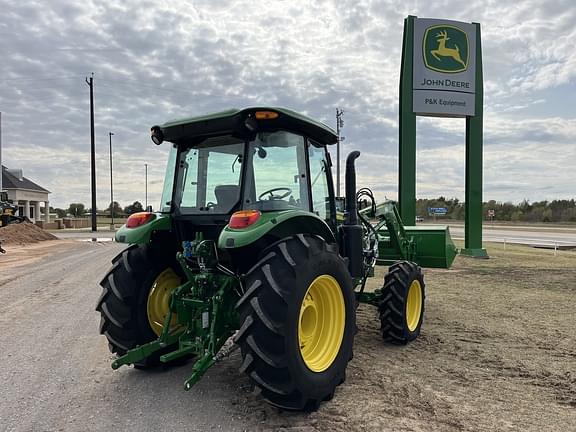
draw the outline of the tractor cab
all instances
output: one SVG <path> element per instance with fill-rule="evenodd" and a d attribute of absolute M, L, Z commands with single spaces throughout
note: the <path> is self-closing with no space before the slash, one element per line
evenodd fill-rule
<path fill-rule="evenodd" d="M 174 145 L 171 151 L 169 165 L 173 168 L 166 179 L 166 186 L 162 199 L 163 210 L 184 216 L 216 216 L 229 215 L 238 210 L 256 210 L 263 212 L 290 210 L 299 210 L 313 212 L 329 222 L 331 213 L 329 197 L 325 146 L 314 142 L 301 135 L 289 131 L 280 130 L 256 133 L 253 137 L 243 138 L 227 135 L 208 138 L 199 144 Z"/>
<path fill-rule="evenodd" d="M 172 238 L 165 243 L 176 245 L 199 238 L 218 242 L 218 247 L 237 258 L 232 265 L 238 269 L 249 263 L 238 257 L 252 256 L 272 242 L 283 238 L 291 232 L 319 233 L 327 242 L 334 243 L 337 229 L 335 201 L 327 146 L 335 143 L 338 137 L 329 127 L 303 115 L 282 108 L 248 108 L 166 123 L 152 128 L 152 139 L 156 144 L 171 143 L 159 213 L 151 216 L 157 224 L 170 223 Z M 117 232 L 117 241 L 129 242 L 139 231 L 128 223 L 126 227 Z M 246 238 L 246 229 L 250 225 L 252 229 L 250 239 Z M 167 236 L 163 228 L 158 235 Z"/>
<path fill-rule="evenodd" d="M 335 210 L 331 204 L 331 180 L 326 145 L 335 143 L 337 137 L 329 127 L 285 109 L 255 109 L 226 111 L 207 120 L 202 117 L 169 123 L 152 129 L 153 138 L 157 143 L 167 140 L 173 143 L 168 163 L 168 167 L 162 199 L 161 211 L 184 217 L 199 216 L 208 221 L 221 222 L 228 221 L 231 214 L 241 210 L 251 210 L 264 213 L 274 211 L 297 210 L 314 213 L 331 225 L 335 222 Z"/>

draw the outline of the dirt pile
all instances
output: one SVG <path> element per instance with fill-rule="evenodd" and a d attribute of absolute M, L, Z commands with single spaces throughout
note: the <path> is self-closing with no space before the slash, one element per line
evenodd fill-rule
<path fill-rule="evenodd" d="M 23 222 L 25 223 L 13 224 L 0 228 L 0 241 L 5 244 L 18 244 L 23 245 L 48 240 L 56 240 L 57 237 L 45 231 L 39 227 L 31 223 Z"/>

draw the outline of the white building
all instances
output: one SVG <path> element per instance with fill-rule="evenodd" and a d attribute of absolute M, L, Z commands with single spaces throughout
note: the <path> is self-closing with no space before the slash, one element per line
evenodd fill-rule
<path fill-rule="evenodd" d="M 17 170 L 11 170 L 2 165 L 2 189 L 8 193 L 8 199 L 18 206 L 18 215 L 24 215 L 34 222 L 42 220 L 40 211 L 42 202 L 45 208 L 44 221 L 49 223 L 49 202 L 48 195 L 50 192 L 23 176 L 21 169 Z"/>

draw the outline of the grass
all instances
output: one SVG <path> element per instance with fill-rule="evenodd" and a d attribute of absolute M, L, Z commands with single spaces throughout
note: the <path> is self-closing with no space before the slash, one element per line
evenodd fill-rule
<path fill-rule="evenodd" d="M 518 268 L 554 268 L 572 270 L 576 269 L 576 250 L 557 250 L 555 256 L 554 249 L 549 249 L 535 248 L 523 245 L 507 244 L 505 249 L 503 243 L 484 243 L 490 259 L 477 259 L 465 257 L 459 257 L 455 264 L 458 268 L 463 266 L 470 269 L 499 270 Z M 463 242 L 456 241 L 457 248 L 463 247 Z"/>
<path fill-rule="evenodd" d="M 505 250 L 502 243 L 484 243 L 490 259 L 481 259 L 462 256 L 458 255 L 450 269 L 424 269 L 427 284 L 433 286 L 456 285 L 461 283 L 464 279 L 472 286 L 487 284 L 496 286 L 555 289 L 572 289 L 576 294 L 576 250 L 558 250 L 554 256 L 554 250 L 534 248 L 522 245 L 507 244 Z M 381 287 L 384 275 L 387 271 L 387 267 L 376 267 L 375 277 L 368 280 L 367 289 L 371 290 Z M 457 248 L 463 248 L 463 242 L 455 241 Z"/>
<path fill-rule="evenodd" d="M 565 250 L 557 251 L 555 256 L 554 250 L 533 248 L 521 245 L 507 245 L 505 250 L 502 244 L 487 243 L 486 248 L 490 259 L 477 259 L 459 256 L 455 261 L 452 269 L 461 273 L 460 277 L 472 278 L 478 283 L 491 284 L 497 286 L 517 289 L 550 290 L 570 290 L 576 293 L 576 250 Z"/>

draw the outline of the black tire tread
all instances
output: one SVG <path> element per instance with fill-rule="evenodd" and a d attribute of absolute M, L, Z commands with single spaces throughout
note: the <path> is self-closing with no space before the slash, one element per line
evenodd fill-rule
<path fill-rule="evenodd" d="M 159 261 L 148 246 L 131 245 L 112 259 L 112 266 L 100 283 L 103 289 L 102 293 L 96 305 L 96 309 L 101 315 L 100 332 L 108 339 L 110 351 L 119 356 L 124 355 L 127 351 L 157 338 L 147 321 L 142 319 L 143 312 L 141 309 L 146 307 L 143 301 L 147 296 L 150 286 L 145 286 L 148 280 L 167 267 L 166 261 Z M 157 364 L 159 359 L 155 356 L 134 365 L 139 368 L 146 368 Z M 146 289 L 146 293 L 141 292 Z"/>
<path fill-rule="evenodd" d="M 294 410 L 316 410 L 321 402 L 332 397 L 337 384 L 326 392 L 311 399 L 295 388 L 286 360 L 283 346 L 285 331 L 284 325 L 289 299 L 290 280 L 294 278 L 302 262 L 313 258 L 313 254 L 334 254 L 344 267 L 344 262 L 334 247 L 330 247 L 319 237 L 298 235 L 271 246 L 272 251 L 249 270 L 246 279 L 253 281 L 236 306 L 241 318 L 241 326 L 235 337 L 235 342 L 240 345 L 243 355 L 243 361 L 239 371 L 247 374 L 266 400 L 279 407 Z M 344 382 L 345 369 L 336 383 Z M 272 309 L 275 315 L 269 314 Z"/>
<path fill-rule="evenodd" d="M 399 261 L 390 266 L 389 271 L 385 276 L 384 285 L 382 289 L 382 298 L 378 308 L 381 325 L 381 334 L 385 342 L 399 345 L 403 345 L 413 340 L 419 335 L 422 322 L 422 317 L 417 328 L 412 332 L 407 328 L 405 314 L 405 303 L 410 285 L 414 279 L 418 279 L 421 285 L 423 297 L 423 301 L 421 314 L 424 315 L 425 287 L 421 269 L 417 264 L 407 261 Z"/>

